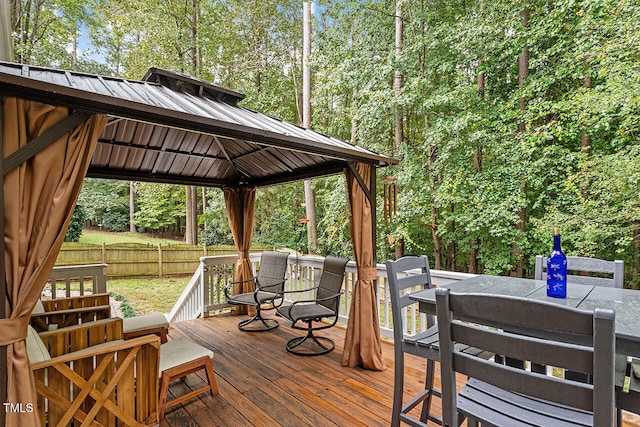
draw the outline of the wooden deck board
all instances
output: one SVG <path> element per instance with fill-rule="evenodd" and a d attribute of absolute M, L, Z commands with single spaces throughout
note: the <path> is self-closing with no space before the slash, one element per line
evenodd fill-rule
<path fill-rule="evenodd" d="M 284 320 L 276 330 L 259 333 L 238 331 L 237 324 L 244 316 L 221 315 L 214 317 L 183 322 L 172 325 L 169 335 L 170 339 L 183 336 L 214 350 L 214 369 L 220 393 L 216 396 L 204 393 L 167 411 L 160 427 L 207 426 L 345 426 L 386 426 L 390 425 L 393 390 L 393 345 L 383 339 L 383 356 L 388 367 L 386 371 L 379 372 L 341 366 L 345 330 L 337 326 L 317 334 L 333 338 L 337 347 L 331 354 L 315 357 L 302 357 L 289 354 L 285 349 L 285 344 L 290 338 L 303 335 L 303 331 L 291 329 Z M 408 355 L 405 362 L 405 400 L 414 395 L 424 386 L 424 359 Z M 196 373 L 171 383 L 170 393 L 175 397 L 202 386 L 205 377 L 203 373 Z M 640 417 L 625 417 L 625 427 L 640 427 Z M 433 399 L 432 410 L 439 415 L 441 410 L 440 399 Z M 439 387 L 439 374 L 436 372 L 436 382 Z"/>

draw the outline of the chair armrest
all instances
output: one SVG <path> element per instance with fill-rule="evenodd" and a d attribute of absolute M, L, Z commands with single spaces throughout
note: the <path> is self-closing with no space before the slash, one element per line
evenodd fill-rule
<path fill-rule="evenodd" d="M 44 343 L 52 358 L 59 355 L 77 351 L 95 345 L 111 341 L 123 339 L 122 318 L 110 318 L 107 319 L 90 322 L 55 330 L 42 332 L 38 334 Z"/>
<path fill-rule="evenodd" d="M 83 349 L 60 355 L 44 361 L 31 364 L 31 369 L 34 371 L 63 363 L 66 363 L 91 357 L 103 355 L 107 353 L 115 352 L 149 344 L 153 345 L 159 352 L 160 346 L 160 337 L 153 335 L 148 335 L 128 340 L 121 340 L 110 342 L 100 345 L 91 346 Z"/>
<path fill-rule="evenodd" d="M 257 283 L 256 276 L 252 277 L 252 278 L 240 281 L 236 281 L 227 283 L 224 287 L 224 291 L 226 299 L 230 299 L 233 295 L 230 295 L 229 292 L 232 287 L 237 284 L 241 284 L 253 281 Z"/>
<path fill-rule="evenodd" d="M 63 309 L 41 313 L 32 313 L 31 318 L 31 323 L 34 328 L 40 332 L 48 330 L 48 326 L 55 324 L 59 328 L 63 328 L 77 324 L 90 322 L 105 319 L 111 317 L 111 306 L 109 304 L 97 306 L 90 306 L 75 308 Z"/>
<path fill-rule="evenodd" d="M 100 294 L 91 294 L 79 296 L 61 298 L 47 299 L 41 300 L 43 307 L 46 312 L 53 312 L 62 310 L 86 307 L 92 307 L 108 305 L 110 300 L 109 294 L 105 293 Z"/>
<path fill-rule="evenodd" d="M 302 293 L 312 291 L 320 287 L 318 286 L 314 286 L 312 287 L 303 289 L 295 290 L 282 291 L 277 293 L 279 295 L 291 294 L 296 293 Z"/>
<path fill-rule="evenodd" d="M 282 285 L 283 284 L 286 282 L 286 278 L 282 280 L 270 285 L 260 285 L 259 281 L 256 278 L 256 293 L 260 290 L 264 291 L 266 289 L 271 288 Z"/>
<path fill-rule="evenodd" d="M 311 300 L 301 300 L 292 302 L 289 306 L 291 307 L 297 304 L 304 303 L 314 303 L 331 300 L 345 293 L 342 291 L 340 292 L 327 297 L 322 298 L 318 298 Z"/>

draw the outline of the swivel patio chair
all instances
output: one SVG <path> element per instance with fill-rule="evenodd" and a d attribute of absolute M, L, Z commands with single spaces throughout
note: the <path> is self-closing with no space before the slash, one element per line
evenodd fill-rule
<path fill-rule="evenodd" d="M 277 314 L 290 322 L 292 328 L 304 330 L 308 333 L 304 336 L 291 339 L 286 343 L 286 348 L 289 353 L 302 356 L 316 356 L 330 353 L 335 347 L 334 341 L 329 338 L 314 335 L 314 331 L 322 330 L 333 327 L 337 323 L 339 316 L 339 309 L 345 270 L 348 259 L 329 256 L 324 259 L 323 268 L 318 285 L 311 288 L 283 292 L 281 296 L 283 299 L 287 294 L 315 291 L 314 299 L 296 301 L 289 304 L 285 303 L 277 308 Z M 309 342 L 311 347 L 302 345 Z M 329 322 L 322 321 L 329 318 Z"/>
<path fill-rule="evenodd" d="M 252 318 L 243 321 L 238 324 L 238 328 L 243 331 L 258 332 L 271 330 L 279 326 L 278 320 L 270 318 L 263 318 L 261 314 L 262 310 L 274 309 L 282 303 L 281 294 L 284 289 L 285 278 L 289 253 L 266 251 L 262 254 L 257 276 L 244 281 L 234 282 L 225 287 L 225 295 L 229 304 L 244 305 L 255 307 L 256 313 Z M 232 295 L 229 293 L 232 286 L 248 282 L 254 283 L 255 287 L 255 291 Z"/>
<path fill-rule="evenodd" d="M 450 426 L 459 426 L 458 417 L 467 418 L 469 424 L 523 426 L 612 426 L 614 421 L 614 388 L 615 314 L 613 310 L 597 309 L 593 312 L 580 310 L 547 302 L 486 294 L 455 294 L 444 288 L 436 289 L 436 306 L 440 345 L 443 424 Z M 528 360 L 545 365 L 557 366 L 593 375 L 593 385 L 569 380 L 486 361 L 460 352 L 458 348 L 461 343 L 511 357 L 517 360 Z M 456 386 L 456 374 L 468 376 L 467 384 L 458 392 Z"/>

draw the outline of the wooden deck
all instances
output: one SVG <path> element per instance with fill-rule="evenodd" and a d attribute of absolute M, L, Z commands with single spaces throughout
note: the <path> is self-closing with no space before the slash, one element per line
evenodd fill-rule
<path fill-rule="evenodd" d="M 301 357 L 288 354 L 284 347 L 287 340 L 293 337 L 303 335 L 302 331 L 292 330 L 284 320 L 280 327 L 270 332 L 250 333 L 238 331 L 236 324 L 245 317 L 224 315 L 205 319 L 192 320 L 171 325 L 170 338 L 184 336 L 215 351 L 214 368 L 220 392 L 218 396 L 203 394 L 169 410 L 160 427 L 211 426 L 373 426 L 390 426 L 393 389 L 393 346 L 390 341 L 383 343 L 383 355 L 388 367 L 384 373 L 340 366 L 345 330 L 337 327 L 320 332 L 336 341 L 336 349 L 328 355 L 316 357 Z M 424 364 L 420 358 L 406 356 L 406 394 L 415 395 L 423 386 Z M 201 386 L 204 378 L 199 372 L 172 383 L 170 394 L 179 395 Z M 640 427 L 640 418 L 625 415 L 625 427 Z M 434 399 L 433 408 L 436 413 L 440 413 L 440 400 Z M 440 375 L 436 374 L 436 383 Z"/>

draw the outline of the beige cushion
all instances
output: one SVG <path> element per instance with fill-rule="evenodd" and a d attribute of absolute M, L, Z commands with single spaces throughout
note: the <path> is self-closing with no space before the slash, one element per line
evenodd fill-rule
<path fill-rule="evenodd" d="M 185 338 L 178 338 L 161 345 L 160 358 L 160 374 L 166 370 L 189 362 L 201 357 L 207 356 L 213 359 L 214 353 L 210 350 Z"/>
<path fill-rule="evenodd" d="M 164 314 L 156 312 L 157 313 L 152 313 L 141 316 L 131 317 L 123 319 L 123 329 L 124 333 L 132 332 L 137 331 L 154 328 L 163 327 L 168 328 L 169 324 Z"/>
<path fill-rule="evenodd" d="M 38 299 L 32 311 L 32 314 L 40 314 L 45 313 L 45 310 L 41 300 L 39 299 Z"/>
<path fill-rule="evenodd" d="M 50 360 L 51 356 L 42 340 L 38 334 L 32 326 L 28 324 L 28 333 L 26 341 L 27 349 L 28 356 L 31 363 L 36 363 L 48 360 Z"/>

